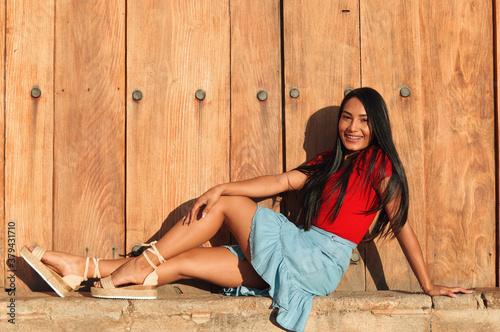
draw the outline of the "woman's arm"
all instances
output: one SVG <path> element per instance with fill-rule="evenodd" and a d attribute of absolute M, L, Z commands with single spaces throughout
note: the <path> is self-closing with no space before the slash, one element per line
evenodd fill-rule
<path fill-rule="evenodd" d="M 449 287 L 437 285 L 431 282 L 423 256 L 419 242 L 408 221 L 397 236 L 397 239 L 407 260 L 411 267 L 424 293 L 431 296 L 443 295 L 447 295 L 451 297 L 456 297 L 455 292 L 468 293 L 472 293 L 472 291 L 464 289 L 460 287 Z"/>
<path fill-rule="evenodd" d="M 451 297 L 456 297 L 455 292 L 468 293 L 472 293 L 472 291 L 464 289 L 460 287 L 447 287 L 434 284 L 430 279 L 419 242 L 413 230 L 408 222 L 403 227 L 396 237 L 402 250 L 424 293 L 431 296 L 443 295 L 447 295 Z M 396 199 L 394 199 L 386 205 L 386 211 L 390 221 L 391 220 L 396 210 Z M 379 193 L 382 193 L 389 180 L 387 179 L 382 182 L 379 188 Z"/>
<path fill-rule="evenodd" d="M 296 170 L 292 170 L 281 174 L 275 175 L 262 176 L 247 180 L 227 183 L 218 185 L 210 189 L 198 198 L 194 205 L 193 205 L 184 219 L 184 224 L 189 224 L 198 214 L 201 208 L 202 217 L 206 216 L 214 204 L 218 201 L 220 196 L 243 196 L 255 198 L 260 197 L 269 197 L 287 191 L 301 189 L 308 176 Z"/>

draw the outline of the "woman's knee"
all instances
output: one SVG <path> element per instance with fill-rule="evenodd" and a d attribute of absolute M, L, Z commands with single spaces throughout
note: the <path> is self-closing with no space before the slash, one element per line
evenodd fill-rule
<path fill-rule="evenodd" d="M 251 218 L 257 208 L 257 204 L 251 199 L 247 197 L 243 196 L 221 196 L 219 201 L 214 207 L 218 205 L 222 210 L 225 216 L 230 218 L 233 214 L 251 214 Z"/>

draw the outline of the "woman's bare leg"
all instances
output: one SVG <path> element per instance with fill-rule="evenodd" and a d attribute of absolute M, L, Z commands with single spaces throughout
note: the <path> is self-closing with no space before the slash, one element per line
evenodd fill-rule
<path fill-rule="evenodd" d="M 168 260 L 157 269 L 159 285 L 171 283 L 183 279 L 190 279 L 194 278 L 203 280 L 225 287 L 237 287 L 241 285 L 261 289 L 267 288 L 268 286 L 257 273 L 247 259 L 240 260 L 226 248 L 220 247 L 212 248 L 194 248 L 173 258 Z"/>
<path fill-rule="evenodd" d="M 86 257 L 78 256 L 61 252 L 47 250 L 44 254 L 41 261 L 47 266 L 63 277 L 70 275 L 74 275 L 83 276 L 85 268 Z M 119 259 L 111 259 L 99 260 L 98 266 L 101 277 L 106 277 L 114 271 L 120 266 L 133 258 L 121 258 Z M 89 266 L 86 278 L 93 278 L 95 266 L 93 260 L 89 260 Z M 33 247 L 29 249 L 32 251 Z"/>
<path fill-rule="evenodd" d="M 247 259 L 251 260 L 248 241 L 251 230 L 252 220 L 258 205 L 250 199 L 245 197 L 231 196 L 223 196 L 212 208 L 209 214 L 204 218 L 198 218 L 189 225 L 183 225 L 182 219 L 157 242 L 156 246 L 159 251 L 166 260 L 170 259 L 199 246 L 212 238 L 224 223 L 231 233 L 235 236 Z M 146 276 L 153 270 L 144 257 L 142 255 L 132 259 L 119 267 L 116 271 L 112 273 L 113 277 L 112 279 L 115 286 L 131 283 L 138 284 L 142 284 Z M 147 253 L 151 260 L 158 266 L 159 260 L 153 254 Z M 98 282 L 95 286 L 101 286 Z"/>
<path fill-rule="evenodd" d="M 245 197 L 221 197 L 220 201 L 216 204 L 205 218 L 195 220 L 189 225 L 183 225 L 181 220 L 171 230 L 160 239 L 156 245 L 163 257 L 168 260 L 168 264 L 164 264 L 156 271 L 168 271 L 172 273 L 168 265 L 181 261 L 177 259 L 172 261 L 169 260 L 204 243 L 214 236 L 223 223 L 236 238 L 248 260 L 240 261 L 225 248 L 214 248 L 216 253 L 224 253 L 221 257 L 209 260 L 198 259 L 199 263 L 204 265 L 202 270 L 198 265 L 198 271 L 213 271 L 214 276 L 220 275 L 220 267 L 211 269 L 211 264 L 215 267 L 218 260 L 225 256 L 236 259 L 232 265 L 233 271 L 237 271 L 238 263 L 241 268 L 240 274 L 249 269 L 256 274 L 249 262 L 250 256 L 248 241 L 253 216 L 257 208 L 256 203 Z M 113 282 L 117 285 L 128 283 L 141 284 L 146 276 L 152 269 L 141 254 L 139 257 L 99 260 L 99 269 L 101 276 L 105 277 L 117 270 L 113 277 Z M 42 259 L 43 263 L 63 277 L 69 275 L 84 275 L 85 257 L 53 251 L 46 251 Z M 204 272 L 202 276 L 191 272 L 183 277 L 198 277 L 219 284 L 218 280 L 210 280 L 208 274 Z M 94 271 L 94 263 L 90 259 L 87 278 L 92 278 Z M 147 254 L 155 264 L 159 263 L 155 255 Z M 162 280 L 169 280 L 176 281 L 175 277 L 162 279 L 161 276 L 159 281 L 163 284 Z M 188 260 L 183 260 L 183 264 L 187 264 Z"/>

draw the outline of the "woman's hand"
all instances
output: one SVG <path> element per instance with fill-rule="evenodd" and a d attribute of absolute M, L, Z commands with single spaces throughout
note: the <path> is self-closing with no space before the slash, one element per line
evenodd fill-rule
<path fill-rule="evenodd" d="M 453 298 L 457 298 L 455 293 L 460 293 L 469 294 L 474 292 L 471 290 L 467 290 L 463 288 L 459 287 L 448 287 L 446 286 L 436 285 L 429 281 L 421 288 L 423 289 L 425 294 L 431 296 L 438 296 L 443 295 L 448 296 Z"/>
<path fill-rule="evenodd" d="M 204 218 L 210 211 L 214 204 L 216 204 L 222 194 L 224 190 L 223 190 L 222 186 L 217 186 L 210 189 L 198 198 L 186 215 L 183 220 L 183 225 L 189 225 L 192 221 L 196 219 L 201 210 L 201 217 Z"/>

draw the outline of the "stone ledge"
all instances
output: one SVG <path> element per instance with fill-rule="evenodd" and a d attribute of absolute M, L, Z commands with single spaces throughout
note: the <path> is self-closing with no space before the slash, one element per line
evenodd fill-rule
<path fill-rule="evenodd" d="M 0 313 L 0 331 L 85 331 L 89 330 L 124 331 L 247 331 L 251 330 L 266 331 L 281 331 L 274 323 L 275 311 L 271 310 L 271 299 L 255 297 L 230 297 L 204 292 L 196 294 L 172 294 L 161 292 L 158 299 L 153 301 L 127 300 L 107 300 L 92 298 L 89 293 L 83 292 L 64 298 L 56 297 L 54 293 L 30 293 L 23 295 L 18 294 L 15 298 L 15 325 L 8 323 L 8 307 L 11 298 L 6 293 L 0 294 L 0 307 L 4 308 Z M 432 298 L 421 294 L 393 291 L 363 292 L 336 292 L 329 296 L 315 298 L 306 331 L 364 331 L 368 330 L 401 331 L 441 331 L 458 330 L 491 331 L 500 325 L 500 309 L 498 303 L 500 292 L 499 288 L 481 289 L 470 295 L 459 295 L 454 299 L 442 297 Z"/>
<path fill-rule="evenodd" d="M 482 299 L 484 300 L 484 304 L 486 308 L 491 309 L 500 309 L 500 288 L 480 288 L 476 290 L 476 293 L 480 294 Z"/>

